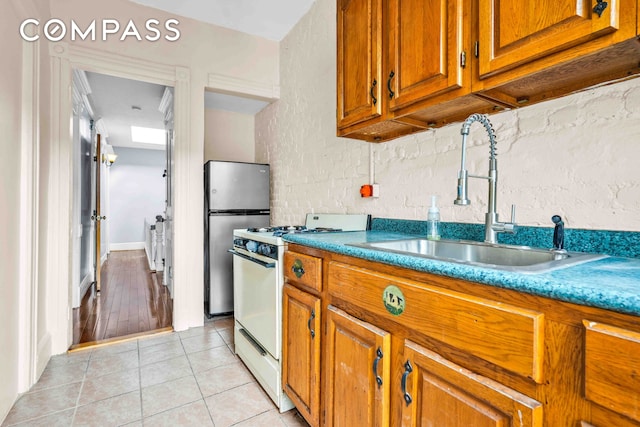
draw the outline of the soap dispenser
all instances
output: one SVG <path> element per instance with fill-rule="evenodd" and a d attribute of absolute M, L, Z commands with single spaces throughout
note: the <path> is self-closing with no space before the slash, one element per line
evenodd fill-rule
<path fill-rule="evenodd" d="M 432 203 L 428 211 L 427 224 L 427 240 L 440 240 L 440 213 L 436 203 L 437 196 L 433 195 L 431 199 Z"/>

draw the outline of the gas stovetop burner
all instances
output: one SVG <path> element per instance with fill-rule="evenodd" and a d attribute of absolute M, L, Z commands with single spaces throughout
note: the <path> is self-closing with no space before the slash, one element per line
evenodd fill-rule
<path fill-rule="evenodd" d="M 337 232 L 344 231 L 340 228 L 324 227 L 308 228 L 303 225 L 299 225 L 295 226 L 278 226 L 260 227 L 256 227 L 248 228 L 247 231 L 253 233 L 272 233 L 272 235 L 276 237 L 280 237 L 286 234 L 311 233 L 316 233 Z"/>
<path fill-rule="evenodd" d="M 297 232 L 301 231 L 306 230 L 306 226 L 302 225 L 298 225 L 294 226 L 283 226 L 273 227 L 273 231 L 278 232 L 278 231 L 291 232 Z"/>
<path fill-rule="evenodd" d="M 305 228 L 307 227 L 300 225 L 296 226 L 281 226 L 259 227 L 247 228 L 247 232 L 266 232 L 270 233 L 281 232 L 284 234 L 291 232 L 299 232 L 307 229 Z"/>
<path fill-rule="evenodd" d="M 251 227 L 246 229 L 249 232 L 269 232 L 271 231 L 271 227 Z"/>
<path fill-rule="evenodd" d="M 319 227 L 310 229 L 303 226 L 302 227 L 294 228 L 279 229 L 273 232 L 273 236 L 279 237 L 285 234 L 310 233 L 336 232 L 342 231 L 342 229 L 325 227 Z"/>

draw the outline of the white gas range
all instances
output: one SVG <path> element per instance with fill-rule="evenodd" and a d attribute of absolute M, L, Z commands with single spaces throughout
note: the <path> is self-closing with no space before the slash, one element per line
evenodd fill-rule
<path fill-rule="evenodd" d="M 283 261 L 286 243 L 281 236 L 288 233 L 318 233 L 356 231 L 363 231 L 369 229 L 370 215 L 342 214 L 307 214 L 305 225 L 261 228 L 237 229 L 233 231 L 233 247 L 230 251 L 233 255 L 234 297 L 234 308 L 235 328 L 234 333 L 235 351 L 282 412 L 293 408 L 293 404 L 283 391 L 281 382 L 282 318 L 282 291 L 284 283 Z"/>

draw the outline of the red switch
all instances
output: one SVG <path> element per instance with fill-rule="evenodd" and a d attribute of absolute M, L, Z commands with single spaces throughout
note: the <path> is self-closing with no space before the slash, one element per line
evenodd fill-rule
<path fill-rule="evenodd" d="M 361 197 L 371 197 L 373 194 L 373 186 L 371 185 L 363 185 L 362 187 L 361 185 L 360 191 Z"/>

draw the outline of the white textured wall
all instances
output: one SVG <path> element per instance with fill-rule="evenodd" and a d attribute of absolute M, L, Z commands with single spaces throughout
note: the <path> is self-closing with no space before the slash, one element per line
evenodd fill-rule
<path fill-rule="evenodd" d="M 119 157 L 109 170 L 109 186 L 110 210 L 107 222 L 109 229 L 109 244 L 116 244 L 144 242 L 146 234 L 145 225 L 145 217 L 155 224 L 155 215 L 163 215 L 165 206 L 165 179 L 162 175 L 166 165 L 166 152 L 162 150 L 154 150 L 118 147 L 114 148 Z"/>
<path fill-rule="evenodd" d="M 214 109 L 205 109 L 204 150 L 204 162 L 211 160 L 237 161 L 244 162 L 255 162 L 255 146 L 254 115 Z"/>
<path fill-rule="evenodd" d="M 18 392 L 18 376 L 20 335 L 19 306 L 20 252 L 20 218 L 21 146 L 20 142 L 21 134 L 20 124 L 22 103 L 21 96 L 21 67 L 22 43 L 13 36 L 14 28 L 20 22 L 13 6 L 9 3 L 0 15 L 0 48 L 4 55 L 18 60 L 6 61 L 0 70 L 0 132 L 3 137 L 0 147 L 0 225 L 0 284 L 0 312 L 3 326 L 0 330 L 0 342 L 3 348 L 0 360 L 0 421 L 4 419 L 13 404 Z"/>
<path fill-rule="evenodd" d="M 301 223 L 306 212 L 325 212 L 370 213 L 376 217 L 412 219 L 425 219 L 432 194 L 438 195 L 443 221 L 484 222 L 487 199 L 487 180 L 470 179 L 469 194 L 472 204 L 466 207 L 454 206 L 461 147 L 460 123 L 373 146 L 377 181 L 381 187 L 379 199 L 361 199 L 358 188 L 369 181 L 369 143 L 335 137 L 336 75 L 335 0 L 316 0 L 311 10 L 280 45 L 281 99 L 256 115 L 257 161 L 271 162 L 273 175 L 272 218 L 275 224 Z M 499 180 L 497 201 L 502 220 L 508 219 L 512 202 L 517 205 L 517 222 L 523 225 L 551 226 L 550 217 L 557 213 L 564 217 L 568 227 L 640 231 L 640 78 L 527 107 L 490 116 L 497 135 Z M 471 174 L 487 174 L 489 149 L 486 133 L 481 125 L 473 124 L 469 140 L 467 167 Z"/>

